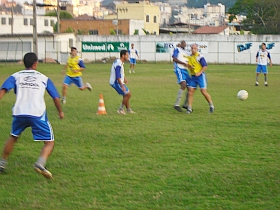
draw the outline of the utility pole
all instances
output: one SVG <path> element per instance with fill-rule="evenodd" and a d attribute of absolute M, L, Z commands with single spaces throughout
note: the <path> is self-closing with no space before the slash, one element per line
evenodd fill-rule
<path fill-rule="evenodd" d="M 12 6 L 11 10 L 12 8 L 11 13 L 11 34 L 13 34 L 13 28 L 14 16 L 13 18 L 14 13 L 14 9 L 13 4 L 14 6 L 14 0 L 12 0 Z"/>
<path fill-rule="evenodd" d="M 37 24 L 36 17 L 37 19 L 36 10 L 36 0 L 33 0 L 33 51 L 38 57 L 38 47 L 37 32 Z"/>
<path fill-rule="evenodd" d="M 57 0 L 57 33 L 60 33 L 60 18 L 59 15 L 60 17 L 59 4 L 59 0 Z"/>

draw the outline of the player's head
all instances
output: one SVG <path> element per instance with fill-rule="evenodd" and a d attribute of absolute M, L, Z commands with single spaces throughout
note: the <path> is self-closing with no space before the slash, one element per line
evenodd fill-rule
<path fill-rule="evenodd" d="M 181 47 L 181 44 L 179 43 L 175 46 L 177 47 Z"/>
<path fill-rule="evenodd" d="M 34 69 L 35 70 L 37 66 L 38 62 L 38 59 L 36 54 L 32 52 L 28 52 L 30 53 L 26 53 L 24 56 L 23 60 L 24 64 L 27 69 L 30 68 Z"/>
<path fill-rule="evenodd" d="M 71 47 L 71 53 L 69 53 L 73 56 L 76 56 L 77 54 L 77 48 L 75 47 Z"/>
<path fill-rule="evenodd" d="M 129 54 L 127 50 L 121 50 L 120 53 L 120 59 L 123 61 L 125 61 L 129 60 Z"/>
<path fill-rule="evenodd" d="M 183 39 L 180 43 L 181 48 L 185 49 L 184 48 L 186 47 L 186 43 Z"/>
<path fill-rule="evenodd" d="M 134 48 L 134 44 L 132 42 L 131 46 L 132 50 Z"/>
<path fill-rule="evenodd" d="M 198 48 L 197 44 L 193 44 L 192 43 L 191 48 L 192 55 L 194 55 L 198 52 Z"/>
<path fill-rule="evenodd" d="M 265 50 L 266 48 L 266 44 L 264 43 L 263 42 L 261 46 L 262 50 Z"/>

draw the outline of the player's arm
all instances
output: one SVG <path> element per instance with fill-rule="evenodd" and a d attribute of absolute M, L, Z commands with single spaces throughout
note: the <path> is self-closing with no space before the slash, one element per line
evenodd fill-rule
<path fill-rule="evenodd" d="M 79 69 L 74 71 L 75 73 L 83 71 L 86 69 L 85 65 L 82 59 L 79 59 L 78 66 L 81 68 Z"/>
<path fill-rule="evenodd" d="M 270 63 L 270 67 L 272 67 L 272 61 L 269 51 L 268 54 L 268 58 Z"/>
<path fill-rule="evenodd" d="M 200 76 L 207 68 L 207 64 L 205 59 L 203 56 L 199 61 L 202 66 L 201 70 L 200 71 L 196 73 L 196 76 Z"/>
<path fill-rule="evenodd" d="M 0 101 L 8 91 L 14 88 L 15 88 L 15 78 L 12 76 L 10 76 L 3 84 L 0 91 Z"/>
<path fill-rule="evenodd" d="M 138 51 L 137 50 L 135 51 L 138 58 L 139 58 Z"/>
<path fill-rule="evenodd" d="M 257 52 L 256 58 L 256 62 L 258 62 L 258 60 L 259 52 Z"/>
<path fill-rule="evenodd" d="M 121 75 L 120 70 L 121 72 L 121 66 L 117 66 L 115 69 L 116 75 L 116 79 L 124 92 L 126 91 L 126 89 L 122 80 L 121 79 Z"/>
<path fill-rule="evenodd" d="M 55 105 L 57 109 L 60 119 L 62 119 L 64 116 L 64 114 L 62 110 L 61 104 L 59 99 L 60 99 L 59 93 L 58 92 L 52 81 L 49 79 L 48 78 L 47 85 L 46 89 L 48 93 L 53 99 Z"/>
<path fill-rule="evenodd" d="M 7 90 L 5 89 L 1 89 L 0 92 L 0 101 L 2 99 L 7 92 Z"/>

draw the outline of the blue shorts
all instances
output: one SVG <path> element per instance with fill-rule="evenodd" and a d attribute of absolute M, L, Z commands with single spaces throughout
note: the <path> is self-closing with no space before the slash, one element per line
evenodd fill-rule
<path fill-rule="evenodd" d="M 186 81 L 187 84 L 189 84 L 190 77 L 188 71 L 184 69 L 180 69 L 179 67 L 175 67 L 174 70 L 175 73 L 177 78 L 177 83 L 179 84 L 184 81 Z"/>
<path fill-rule="evenodd" d="M 258 65 L 256 71 L 256 73 L 261 73 L 268 74 L 268 70 L 266 65 Z"/>
<path fill-rule="evenodd" d="M 111 85 L 119 94 L 125 96 L 123 95 L 127 95 L 129 92 L 129 91 L 128 87 L 124 84 L 124 86 L 126 90 L 126 92 L 124 92 L 119 84 L 120 83 L 113 83 L 115 84 Z"/>
<path fill-rule="evenodd" d="M 71 77 L 67 75 L 66 75 L 64 79 L 64 84 L 69 86 L 73 83 L 80 88 L 84 87 L 83 86 L 83 82 L 81 77 Z"/>
<path fill-rule="evenodd" d="M 45 114 L 40 118 L 26 117 L 18 117 L 14 116 L 13 118 L 11 134 L 12 136 L 19 137 L 24 130 L 28 127 L 31 127 L 34 141 L 54 141 L 54 136 L 53 132 L 52 127 Z"/>
<path fill-rule="evenodd" d="M 198 76 L 192 75 L 190 81 L 189 79 L 189 83 L 188 87 L 193 88 L 197 88 L 197 85 L 199 85 L 200 89 L 207 89 L 207 82 L 206 75 L 207 74 L 203 73 L 201 75 L 197 77 Z"/>
<path fill-rule="evenodd" d="M 134 64 L 135 66 L 136 62 L 136 59 L 134 58 L 130 58 L 130 64 Z"/>

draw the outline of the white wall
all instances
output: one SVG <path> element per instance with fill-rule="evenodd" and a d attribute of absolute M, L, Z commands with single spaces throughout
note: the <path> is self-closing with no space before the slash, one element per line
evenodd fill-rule
<path fill-rule="evenodd" d="M 81 47 L 82 41 L 87 42 L 124 42 L 135 43 L 135 48 L 139 51 L 141 60 L 154 61 L 171 61 L 171 53 L 156 53 L 156 42 L 174 42 L 178 43 L 182 40 L 186 40 L 187 44 L 203 42 L 203 43 L 207 43 L 207 48 L 204 52 L 204 55 L 208 63 L 235 64 L 255 64 L 255 59 L 259 46 L 263 41 L 267 44 L 274 43 L 274 47 L 269 50 L 271 53 L 273 63 L 280 65 L 280 35 L 249 35 L 245 36 L 239 35 L 231 35 L 227 36 L 223 35 L 162 35 L 158 36 L 154 35 L 142 36 L 121 36 L 78 36 L 76 37 L 72 34 L 54 34 L 53 36 L 45 37 L 38 37 L 39 59 L 52 58 L 64 63 L 70 51 L 70 46 L 69 39 L 73 39 L 73 44 L 78 50 L 84 60 L 93 61 L 112 56 L 118 57 L 120 53 L 89 53 L 81 52 Z M 22 51 L 20 46 L 14 51 L 7 51 L 7 49 L 0 49 L 0 60 L 11 59 L 21 59 L 23 54 L 27 51 Z M 2 43 L 16 43 L 29 42 L 32 50 L 32 35 L 25 37 L 9 36 L 0 36 L 0 47 Z M 251 43 L 250 49 L 244 50 L 239 52 L 237 48 L 238 45 L 246 46 L 247 43 Z"/>

